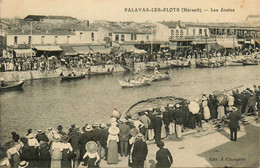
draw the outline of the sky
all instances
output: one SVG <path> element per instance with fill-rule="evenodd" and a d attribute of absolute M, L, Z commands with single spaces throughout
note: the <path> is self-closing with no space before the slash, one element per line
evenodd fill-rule
<path fill-rule="evenodd" d="M 259 5 L 260 7 L 260 0 L 0 0 L 0 18 L 7 18 L 18 17 L 23 18 L 29 15 L 62 15 L 75 17 L 78 19 L 91 20 L 89 21 L 98 20 L 123 21 L 132 21 L 141 22 L 149 20 L 153 22 L 158 21 L 180 20 L 184 21 L 201 22 L 238 22 L 245 21 L 248 15 L 260 15 Z M 150 11 L 153 8 L 159 8 L 162 10 L 166 10 L 163 12 L 133 12 L 132 8 L 148 8 Z M 195 9 L 199 8 L 203 12 L 181 12 L 182 8 L 186 8 Z M 167 9 L 174 10 L 169 8 L 179 8 L 180 12 L 166 12 Z M 234 12 L 221 12 L 221 8 L 234 10 Z M 212 9 L 216 9 L 219 11 L 211 12 Z"/>

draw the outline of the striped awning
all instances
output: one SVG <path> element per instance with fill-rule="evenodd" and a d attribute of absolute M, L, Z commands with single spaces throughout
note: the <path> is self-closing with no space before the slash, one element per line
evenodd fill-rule
<path fill-rule="evenodd" d="M 34 46 L 35 49 L 39 51 L 62 51 L 62 49 L 58 46 Z"/>
<path fill-rule="evenodd" d="M 64 53 L 64 55 L 68 56 L 72 56 L 77 55 L 77 52 L 71 47 L 73 46 L 60 46 L 62 49 Z"/>
<path fill-rule="evenodd" d="M 74 51 L 75 51 L 79 54 L 84 54 L 93 53 L 91 49 L 90 49 L 88 45 L 84 45 L 86 46 L 74 46 L 72 47 Z"/>
<path fill-rule="evenodd" d="M 103 45 L 91 45 L 89 46 L 91 50 L 95 53 L 99 53 L 97 52 L 102 53 L 110 53 L 111 51 L 111 49 L 107 48 Z"/>
<path fill-rule="evenodd" d="M 16 55 L 16 57 L 23 57 L 36 56 L 35 52 L 31 49 L 14 49 L 14 51 Z"/>

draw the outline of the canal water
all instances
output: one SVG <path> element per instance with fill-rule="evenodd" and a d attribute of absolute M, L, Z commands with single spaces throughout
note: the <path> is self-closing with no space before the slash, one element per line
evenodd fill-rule
<path fill-rule="evenodd" d="M 44 130 L 50 127 L 57 128 L 58 125 L 63 125 L 65 131 L 74 123 L 80 127 L 87 123 L 92 124 L 96 122 L 100 123 L 104 122 L 108 122 L 114 107 L 118 106 L 120 110 L 126 110 L 135 103 L 141 100 L 153 97 L 166 96 L 172 96 L 181 97 L 189 99 L 193 99 L 200 96 L 204 93 L 208 94 L 215 90 L 220 90 L 229 89 L 237 86 L 244 85 L 244 88 L 251 87 L 255 84 L 260 86 L 260 66 L 239 66 L 237 67 L 227 67 L 207 69 L 190 68 L 186 69 L 172 69 L 171 74 L 171 80 L 158 82 L 146 87 L 122 89 L 117 81 L 120 79 L 134 78 L 133 74 L 125 72 L 102 76 L 95 76 L 81 80 L 76 81 L 64 82 L 59 78 L 26 81 L 22 91 L 17 91 L 0 93 L 0 142 L 2 143 L 11 139 L 11 132 L 14 131 L 21 135 L 25 135 L 27 129 L 32 128 L 35 132 L 38 128 Z M 151 72 L 144 72 L 145 73 L 153 73 Z"/>

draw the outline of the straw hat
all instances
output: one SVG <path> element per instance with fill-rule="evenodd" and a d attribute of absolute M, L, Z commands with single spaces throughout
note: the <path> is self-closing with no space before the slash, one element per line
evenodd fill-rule
<path fill-rule="evenodd" d="M 204 96 L 203 95 L 202 100 L 206 101 L 204 100 L 206 100 L 208 99 Z"/>
<path fill-rule="evenodd" d="M 123 123 L 126 123 L 128 121 L 124 118 L 122 118 L 119 120 Z"/>
<path fill-rule="evenodd" d="M 177 103 L 176 106 L 177 108 L 181 106 Z"/>
<path fill-rule="evenodd" d="M 95 124 L 92 126 L 97 127 L 100 125 L 98 123 L 93 123 Z"/>
<path fill-rule="evenodd" d="M 107 127 L 107 125 L 103 123 L 102 124 L 101 123 L 99 127 L 102 129 L 106 129 Z"/>
<path fill-rule="evenodd" d="M 86 151 L 92 154 L 96 152 L 97 152 L 98 146 L 94 141 L 89 141 L 85 146 Z"/>
<path fill-rule="evenodd" d="M 161 107 L 160 110 L 161 112 L 165 112 L 166 111 L 165 107 Z"/>
<path fill-rule="evenodd" d="M 27 139 L 29 139 L 35 138 L 35 135 L 32 133 L 31 133 L 25 137 L 27 137 Z"/>
<path fill-rule="evenodd" d="M 153 110 L 153 108 L 149 108 L 148 111 L 152 112 Z"/>
<path fill-rule="evenodd" d="M 29 162 L 25 161 L 21 161 L 18 168 L 26 168 L 29 164 Z"/>
<path fill-rule="evenodd" d="M 87 131 L 87 132 L 92 130 L 92 125 L 88 125 L 85 127 L 85 131 Z"/>
<path fill-rule="evenodd" d="M 170 107 L 174 107 L 174 105 L 172 104 L 167 105 Z"/>
<path fill-rule="evenodd" d="M 53 135 L 51 138 L 52 141 L 56 142 L 60 142 L 61 140 L 61 135 L 56 133 L 54 134 Z"/>
<path fill-rule="evenodd" d="M 45 132 L 42 130 L 37 130 L 38 134 L 41 134 Z"/>
<path fill-rule="evenodd" d="M 195 98 L 194 100 L 195 102 L 199 102 L 199 98 Z"/>
<path fill-rule="evenodd" d="M 138 133 L 136 136 L 137 139 L 143 139 L 144 137 L 145 136 L 141 133 Z"/>
<path fill-rule="evenodd" d="M 118 127 L 114 126 L 111 126 L 108 130 L 109 134 L 114 135 L 120 134 L 119 133 L 120 131 Z"/>
<path fill-rule="evenodd" d="M 113 117 L 111 119 L 111 123 L 117 122 L 117 119 Z"/>
<path fill-rule="evenodd" d="M 237 108 L 236 107 L 232 107 L 231 111 L 232 110 L 233 111 L 237 111 Z"/>

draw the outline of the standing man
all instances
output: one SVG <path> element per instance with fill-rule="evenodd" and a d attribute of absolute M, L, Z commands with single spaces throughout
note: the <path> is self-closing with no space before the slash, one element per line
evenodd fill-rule
<path fill-rule="evenodd" d="M 181 107 L 177 102 L 176 107 L 176 122 L 175 120 L 176 128 L 176 135 L 179 140 L 181 140 L 182 136 L 181 134 L 182 134 L 183 117 L 183 112 L 181 111 Z"/>
<path fill-rule="evenodd" d="M 159 114 L 159 113 L 155 111 L 154 114 L 156 116 L 155 118 L 154 127 L 155 141 L 156 143 L 160 141 L 161 139 L 161 133 L 162 123 L 162 119 Z"/>
<path fill-rule="evenodd" d="M 161 110 L 163 114 L 163 121 L 165 125 L 166 136 L 170 135 L 169 134 L 169 126 L 171 121 L 170 120 L 169 112 L 168 108 L 167 111 L 164 107 L 162 108 L 161 109 Z"/>
<path fill-rule="evenodd" d="M 144 137 L 143 134 L 140 133 L 136 135 L 135 143 L 134 144 L 132 153 L 133 167 L 134 168 L 144 168 L 144 163 L 146 159 L 146 157 L 148 153 L 148 149 L 147 145 L 144 141 Z"/>
<path fill-rule="evenodd" d="M 122 123 L 120 124 L 119 125 L 119 130 L 120 130 L 119 134 L 120 150 L 120 154 L 122 158 L 124 153 L 125 156 L 128 156 L 128 144 L 130 132 L 130 128 L 129 125 L 126 124 L 126 122 L 127 122 L 125 118 L 121 118 L 123 119 L 120 119 Z"/>
<path fill-rule="evenodd" d="M 230 119 L 229 125 L 231 137 L 230 140 L 232 141 L 236 141 L 237 139 L 237 129 L 239 128 L 239 124 L 240 116 L 237 111 L 237 109 L 238 108 L 234 107 L 233 106 L 232 111 L 229 116 L 228 118 Z"/>
<path fill-rule="evenodd" d="M 147 132 L 149 126 L 151 122 L 151 121 L 147 115 L 148 115 L 148 112 L 145 112 L 144 114 L 143 112 L 139 118 L 139 119 L 144 125 L 143 132 L 140 132 L 144 134 L 142 135 L 144 135 L 146 140 L 148 139 Z"/>

